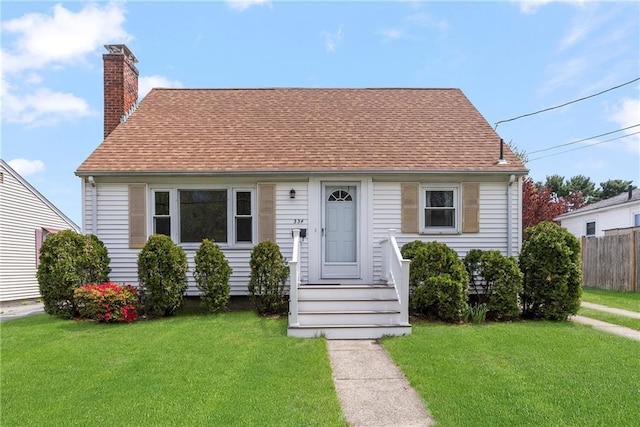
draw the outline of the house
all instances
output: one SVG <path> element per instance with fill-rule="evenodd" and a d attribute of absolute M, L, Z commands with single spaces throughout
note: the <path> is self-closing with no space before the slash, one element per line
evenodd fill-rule
<path fill-rule="evenodd" d="M 633 189 L 630 185 L 627 191 L 614 197 L 590 204 L 574 211 L 563 214 L 556 218 L 556 221 L 560 221 L 561 225 L 578 238 L 585 237 L 599 237 L 613 233 L 618 233 L 617 229 L 626 229 L 630 227 L 640 227 L 640 189 Z"/>
<path fill-rule="evenodd" d="M 4 161 L 0 159 L 0 303 L 4 303 L 21 300 L 34 299 L 40 297 L 39 286 L 36 276 L 40 246 L 48 234 L 64 229 L 70 229 L 80 231 L 79 227 L 49 201 Z"/>
<path fill-rule="evenodd" d="M 135 58 L 125 45 L 110 45 L 104 57 L 105 81 L 105 140 L 75 172 L 83 181 L 83 229 L 98 236 L 108 248 L 112 262 L 111 280 L 137 284 L 136 261 L 138 252 L 152 233 L 165 233 L 186 250 L 192 270 L 194 253 L 203 237 L 213 238 L 222 248 L 233 269 L 231 295 L 246 295 L 250 271 L 248 262 L 253 244 L 268 239 L 276 242 L 291 264 L 289 333 L 293 335 L 362 338 L 408 333 L 408 262 L 402 261 L 397 247 L 416 239 L 444 241 L 463 256 L 472 248 L 497 249 L 508 256 L 518 254 L 521 238 L 521 180 L 527 171 L 459 89 L 153 89 L 135 110 L 138 71 Z M 191 277 L 188 293 L 198 294 Z"/>

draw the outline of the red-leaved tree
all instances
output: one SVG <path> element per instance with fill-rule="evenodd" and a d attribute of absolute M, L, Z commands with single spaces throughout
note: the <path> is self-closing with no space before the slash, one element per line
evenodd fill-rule
<path fill-rule="evenodd" d="M 556 195 L 549 186 L 538 189 L 531 178 L 527 177 L 523 183 L 523 197 L 522 201 L 523 211 L 523 230 L 544 221 L 554 221 L 554 218 L 566 212 L 568 208 L 568 204 L 565 199 Z"/>

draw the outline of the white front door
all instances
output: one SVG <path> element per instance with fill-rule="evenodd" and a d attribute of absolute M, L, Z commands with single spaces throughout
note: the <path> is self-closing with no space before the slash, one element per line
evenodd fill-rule
<path fill-rule="evenodd" d="M 358 184 L 340 185 L 325 183 L 322 187 L 323 202 L 322 213 L 322 279 L 337 278 L 360 278 L 358 222 Z"/>

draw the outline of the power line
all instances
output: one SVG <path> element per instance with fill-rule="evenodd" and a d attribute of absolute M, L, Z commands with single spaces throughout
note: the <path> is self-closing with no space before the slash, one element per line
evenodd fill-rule
<path fill-rule="evenodd" d="M 597 96 L 602 94 L 616 89 L 622 87 L 640 80 L 640 77 L 639 77 L 632 80 L 591 95 L 587 96 L 568 102 L 555 106 L 547 108 L 508 119 L 499 121 L 495 123 L 494 131 L 496 130 L 499 124 L 508 122 L 516 120 L 522 118 L 553 110 L 559 108 L 575 103 Z"/>
<path fill-rule="evenodd" d="M 636 132 L 610 139 L 591 144 L 559 152 L 551 154 L 528 160 L 528 162 L 546 158 L 565 153 L 591 147 L 612 141 L 628 137 L 633 135 L 640 134 L 640 131 Z"/>
<path fill-rule="evenodd" d="M 594 136 L 567 143 L 557 145 L 538 150 L 532 151 L 526 154 L 533 154 L 546 151 L 565 146 L 571 145 L 582 142 L 608 135 L 626 130 L 636 127 L 640 126 L 640 123 L 635 125 L 604 133 Z"/>

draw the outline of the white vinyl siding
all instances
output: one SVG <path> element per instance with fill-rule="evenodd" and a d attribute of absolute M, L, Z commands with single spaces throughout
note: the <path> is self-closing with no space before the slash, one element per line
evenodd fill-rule
<path fill-rule="evenodd" d="M 593 210 L 578 214 L 569 218 L 561 219 L 561 225 L 578 238 L 586 235 L 586 222 L 596 222 L 595 236 L 600 237 L 604 235 L 604 231 L 614 229 L 632 227 L 634 226 L 634 213 L 638 213 L 640 206 L 640 201 L 636 201 L 630 203 L 601 210 Z"/>
<path fill-rule="evenodd" d="M 77 227 L 59 214 L 55 209 L 30 187 L 3 167 L 0 170 L 3 174 L 3 181 L 0 185 L 0 302 L 31 299 L 40 297 L 39 288 L 36 275 L 36 231 L 43 228 L 58 229 L 73 229 Z"/>
<path fill-rule="evenodd" d="M 129 249 L 128 236 L 128 184 L 98 184 L 98 237 L 106 244 L 111 260 L 111 281 L 138 286 L 137 269 L 137 258 L 139 250 Z M 307 221 L 307 183 L 289 184 L 277 184 L 276 191 L 276 204 L 278 211 L 276 226 L 277 233 L 276 239 L 286 260 L 291 260 L 292 242 L 291 229 L 296 228 L 306 228 Z M 230 281 L 231 295 L 246 295 L 250 272 L 249 262 L 252 247 L 221 247 L 233 271 Z M 185 250 L 189 262 L 187 294 L 194 296 L 199 294 L 193 278 L 194 264 L 193 260 L 198 245 L 188 244 Z M 307 256 L 307 240 L 301 244 L 302 270 L 303 281 L 308 277 Z M 289 192 L 291 188 L 296 188 L 296 199 L 290 199 Z M 302 224 L 294 224 L 294 220 L 302 220 Z M 87 187 L 86 191 L 89 196 L 92 190 Z M 91 200 L 88 195 L 87 202 Z"/>
<path fill-rule="evenodd" d="M 374 282 L 380 282 L 381 266 L 381 250 L 380 241 L 387 237 L 389 228 L 398 230 L 397 239 L 400 246 L 408 242 L 415 240 L 444 242 L 455 250 L 463 258 L 470 249 L 496 249 L 507 255 L 507 183 L 480 183 L 480 229 L 478 233 L 471 233 L 432 235 L 427 235 L 416 233 L 401 233 L 401 183 L 391 182 L 374 182 L 374 201 L 373 213 L 374 241 L 373 250 Z M 519 249 L 519 208 L 518 185 L 513 184 L 511 188 L 512 194 L 512 248 L 513 254 L 517 254 Z"/>

